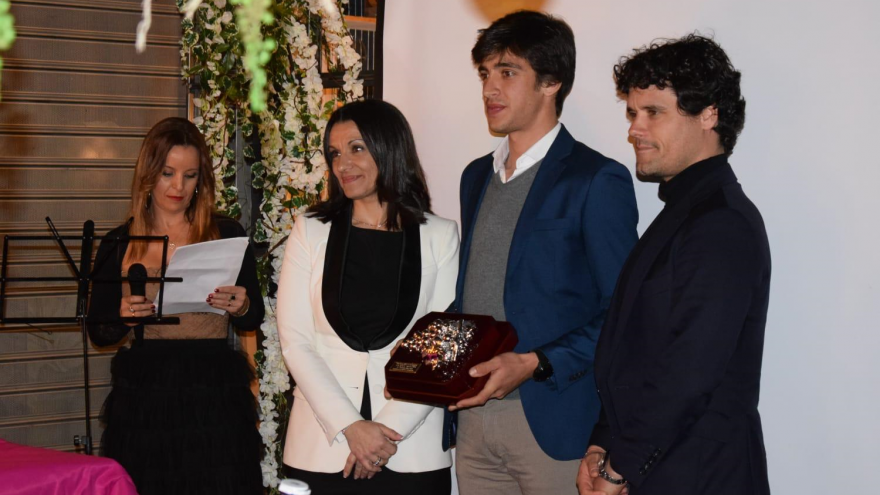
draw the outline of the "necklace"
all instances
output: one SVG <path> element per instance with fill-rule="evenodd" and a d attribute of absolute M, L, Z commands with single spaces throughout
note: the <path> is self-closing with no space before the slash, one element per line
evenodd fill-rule
<path fill-rule="evenodd" d="M 361 225 L 373 229 L 379 229 L 385 222 L 384 220 L 380 220 L 375 224 L 368 222 L 352 217 L 352 225 Z"/>
<path fill-rule="evenodd" d="M 175 236 L 183 240 L 172 241 L 172 236 L 168 233 L 164 234 L 169 238 L 168 245 L 168 252 L 170 253 L 175 251 L 179 243 L 181 246 L 187 244 L 190 227 L 188 224 L 185 229 L 181 229 L 181 235 Z"/>

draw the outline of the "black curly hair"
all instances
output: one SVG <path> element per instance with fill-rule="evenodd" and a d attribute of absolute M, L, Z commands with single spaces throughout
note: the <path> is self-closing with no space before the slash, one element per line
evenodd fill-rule
<path fill-rule="evenodd" d="M 637 49 L 629 56 L 622 57 L 614 68 L 614 77 L 618 93 L 626 96 L 633 88 L 644 89 L 654 85 L 661 90 L 668 87 L 676 93 L 678 108 L 687 115 L 696 116 L 707 107 L 714 106 L 718 113 L 718 121 L 714 129 L 719 135 L 721 144 L 726 154 L 732 153 L 738 137 L 744 126 L 746 103 L 740 92 L 741 74 L 733 66 L 729 58 L 717 42 L 698 33 L 692 33 L 680 39 L 655 40 L 649 45 Z"/>

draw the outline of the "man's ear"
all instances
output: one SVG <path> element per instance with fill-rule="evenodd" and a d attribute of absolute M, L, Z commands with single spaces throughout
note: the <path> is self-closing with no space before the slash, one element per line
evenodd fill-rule
<path fill-rule="evenodd" d="M 561 82 L 557 81 L 553 82 L 549 82 L 541 83 L 540 87 L 543 94 L 546 96 L 555 98 L 556 94 L 561 88 Z"/>
<path fill-rule="evenodd" d="M 699 116 L 699 119 L 702 129 L 707 131 L 712 130 L 716 127 L 718 120 L 718 113 L 717 109 L 713 104 L 703 109 Z"/>

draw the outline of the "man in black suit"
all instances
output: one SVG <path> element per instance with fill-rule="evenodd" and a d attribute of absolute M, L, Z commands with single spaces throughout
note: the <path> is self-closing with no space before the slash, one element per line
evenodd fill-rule
<path fill-rule="evenodd" d="M 758 409 L 759 386 L 770 277 L 770 251 L 761 214 L 743 192 L 728 162 L 745 119 L 745 102 L 740 93 L 740 76 L 718 43 L 696 34 L 638 49 L 613 69 L 618 92 L 625 97 L 639 178 L 658 181 L 665 206 L 641 238 L 623 267 L 596 350 L 595 373 L 602 409 L 577 479 L 580 494 L 618 494 L 626 488 L 631 495 L 676 494 L 746 495 L 769 494 L 765 451 Z"/>

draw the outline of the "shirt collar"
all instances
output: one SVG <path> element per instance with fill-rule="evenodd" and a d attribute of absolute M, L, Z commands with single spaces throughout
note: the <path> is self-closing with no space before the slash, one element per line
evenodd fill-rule
<path fill-rule="evenodd" d="M 533 145 L 521 156 L 516 160 L 516 169 L 509 179 L 505 177 L 505 163 L 509 154 L 509 137 L 505 136 L 499 145 L 493 153 L 493 167 L 496 174 L 497 172 L 504 183 L 515 178 L 540 161 L 544 158 L 561 130 L 562 124 L 558 122 L 553 128 Z"/>
<path fill-rule="evenodd" d="M 659 195 L 662 200 L 668 204 L 676 202 L 690 193 L 702 179 L 709 175 L 720 167 L 728 163 L 728 155 L 721 154 L 697 162 L 685 169 L 669 180 L 660 184 L 659 189 Z"/>

